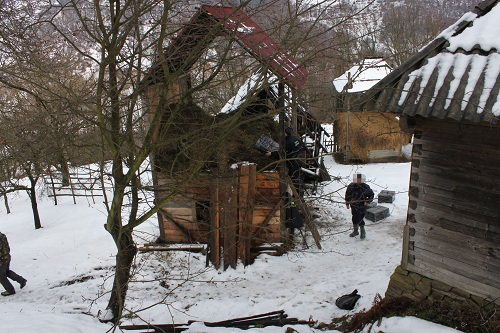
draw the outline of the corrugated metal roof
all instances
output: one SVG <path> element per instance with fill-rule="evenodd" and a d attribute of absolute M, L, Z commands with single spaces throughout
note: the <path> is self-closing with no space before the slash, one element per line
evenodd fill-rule
<path fill-rule="evenodd" d="M 224 34 L 233 38 L 266 68 L 290 86 L 297 89 L 302 87 L 307 79 L 307 70 L 283 50 L 279 46 L 269 35 L 242 10 L 229 7 L 203 5 L 184 27 L 180 31 L 176 38 L 164 49 L 165 63 L 171 72 L 180 71 L 188 71 L 200 57 L 203 51 L 207 49 L 216 36 Z M 160 63 L 156 63 L 146 80 L 153 82 L 161 75 L 163 69 Z"/>
<path fill-rule="evenodd" d="M 488 0 L 478 5 L 475 12 L 464 15 L 457 23 L 448 29 L 419 53 L 410 59 L 378 83 L 358 100 L 362 104 L 364 109 L 369 109 L 374 111 L 402 113 L 411 116 L 436 117 L 442 119 L 448 118 L 459 121 L 466 120 L 477 122 L 499 123 L 500 117 L 500 47 L 495 47 L 499 43 L 497 26 L 500 21 L 500 7 L 497 1 Z"/>
<path fill-rule="evenodd" d="M 276 75 L 283 78 L 296 88 L 300 88 L 305 84 L 307 77 L 307 73 L 306 69 L 300 66 L 297 61 L 288 55 L 285 51 L 281 50 L 278 44 L 255 22 L 244 12 L 238 9 L 227 7 L 202 5 L 201 9 L 218 20 L 229 33 L 234 33 L 237 39 L 243 47 L 252 54 L 255 58 L 269 66 L 270 70 Z"/>

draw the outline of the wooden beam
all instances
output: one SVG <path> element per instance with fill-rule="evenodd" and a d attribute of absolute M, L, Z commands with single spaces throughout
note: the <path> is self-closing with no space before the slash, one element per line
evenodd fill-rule
<path fill-rule="evenodd" d="M 300 208 L 305 220 L 307 228 L 310 230 L 317 247 L 320 249 L 322 248 L 320 243 L 321 237 L 317 229 L 317 227 L 312 218 L 312 216 L 304 200 L 298 193 L 292 181 L 289 176 L 286 176 L 286 181 L 289 187 L 291 188 L 294 198 L 298 204 L 299 208 Z"/>
<path fill-rule="evenodd" d="M 193 238 L 187 229 L 182 226 L 181 224 L 177 223 L 173 217 L 169 214 L 166 212 L 162 210 L 160 210 L 161 216 L 166 219 L 173 225 L 187 238 L 189 242 L 193 242 Z"/>
<path fill-rule="evenodd" d="M 241 259 L 246 267 L 247 254 L 246 249 L 246 244 L 248 241 L 246 237 L 247 235 L 247 222 L 248 209 L 249 177 L 249 167 L 246 163 L 238 166 L 238 208 L 237 212 L 239 223 L 238 227 L 237 256 Z"/>
<path fill-rule="evenodd" d="M 229 247 L 224 249 L 228 254 L 229 263 L 233 269 L 236 269 L 237 264 L 238 260 L 238 233 L 240 220 L 239 222 L 238 217 L 238 194 L 237 185 L 238 179 L 234 177 L 230 178 L 230 183 L 227 189 L 229 190 L 228 196 L 226 217 L 229 218 L 226 220 L 227 226 L 226 232 L 223 238 L 230 238 Z"/>
<path fill-rule="evenodd" d="M 250 251 L 252 238 L 251 235 L 251 226 L 253 218 L 254 204 L 254 198 L 256 191 L 255 187 L 256 181 L 256 164 L 245 164 L 238 167 L 239 173 L 238 214 L 239 225 L 238 236 L 238 256 L 246 267 L 250 262 Z"/>
<path fill-rule="evenodd" d="M 220 260 L 221 256 L 220 249 L 221 245 L 220 242 L 221 238 L 220 227 L 220 207 L 219 188 L 217 179 L 213 185 L 212 183 L 211 189 L 211 201 L 212 205 L 211 210 L 211 225 L 209 245 L 210 259 L 212 263 L 216 269 L 220 269 L 221 262 Z"/>
<path fill-rule="evenodd" d="M 403 241 L 402 256 L 401 265 L 403 269 L 407 269 L 408 264 L 409 248 L 409 240 L 410 236 L 409 231 L 410 227 L 407 223 L 404 227 L 403 232 Z"/>

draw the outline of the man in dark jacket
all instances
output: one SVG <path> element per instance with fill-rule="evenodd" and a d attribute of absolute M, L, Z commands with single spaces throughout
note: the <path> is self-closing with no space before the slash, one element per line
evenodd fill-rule
<path fill-rule="evenodd" d="M 301 141 L 296 137 L 292 134 L 294 130 L 290 127 L 286 127 L 284 131 L 285 135 L 285 153 L 286 165 L 288 170 L 288 174 L 292 180 L 299 194 L 301 194 L 302 190 L 302 174 L 301 169 L 303 166 L 303 145 Z M 274 151 L 272 152 L 267 152 L 266 155 L 271 157 L 276 160 L 280 160 L 279 151 Z"/>
<path fill-rule="evenodd" d="M 26 284 L 27 280 L 21 276 L 10 270 L 10 265 L 11 257 L 9 244 L 6 235 L 0 232 L 0 282 L 6 291 L 2 292 L 1 295 L 4 296 L 15 295 L 15 290 L 11 283 L 10 284 L 9 278 L 19 283 L 22 290 Z"/>
<path fill-rule="evenodd" d="M 345 194 L 346 207 L 351 209 L 354 231 L 349 235 L 352 237 L 359 235 L 358 226 L 361 230 L 360 238 L 363 239 L 366 237 L 364 218 L 368 204 L 373 201 L 374 193 L 369 186 L 365 182 L 365 176 L 362 174 L 354 174 L 353 178 L 353 182 L 348 185 Z"/>

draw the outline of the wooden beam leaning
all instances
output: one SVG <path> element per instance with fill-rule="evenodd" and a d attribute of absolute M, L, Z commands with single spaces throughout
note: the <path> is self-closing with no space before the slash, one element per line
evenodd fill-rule
<path fill-rule="evenodd" d="M 174 217 L 173 217 L 168 213 L 163 210 L 160 209 L 159 211 L 162 217 L 171 222 L 173 226 L 179 230 L 188 240 L 188 242 L 193 242 L 193 238 L 190 233 L 188 229 L 184 228 L 181 224 L 176 221 Z"/>
<path fill-rule="evenodd" d="M 259 231 L 259 229 L 266 227 L 273 217 L 276 211 L 282 207 L 283 203 L 283 199 L 279 200 L 281 201 L 278 201 L 266 217 L 260 225 L 252 232 L 251 237 L 252 239 L 256 237 Z"/>
<path fill-rule="evenodd" d="M 306 226 L 311 232 L 313 238 L 318 249 L 322 248 L 320 243 L 321 237 L 318 231 L 315 223 L 312 218 L 312 216 L 304 200 L 298 193 L 290 177 L 287 175 L 285 179 L 287 184 L 290 188 L 294 197 L 304 217 Z"/>

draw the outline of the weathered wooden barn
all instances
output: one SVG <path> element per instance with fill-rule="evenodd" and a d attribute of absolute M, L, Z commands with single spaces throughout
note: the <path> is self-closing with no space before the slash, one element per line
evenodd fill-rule
<path fill-rule="evenodd" d="M 491 310 L 500 305 L 500 65 L 500 5 L 498 0 L 488 0 L 482 2 L 415 55 L 380 81 L 358 100 L 360 108 L 399 115 L 402 129 L 414 134 L 407 220 L 404 229 L 402 262 L 392 276 L 385 297 L 405 296 L 416 300 L 455 301 L 483 310 Z"/>
<path fill-rule="evenodd" d="M 207 244 L 211 262 L 217 267 L 235 267 L 239 260 L 246 265 L 252 262 L 252 253 L 264 245 L 288 242 L 289 234 L 285 227 L 285 214 L 287 207 L 287 186 L 293 186 L 287 177 L 283 161 L 279 163 L 279 167 L 271 170 L 257 170 L 256 160 L 267 159 L 262 164 L 270 164 L 269 158 L 254 148 L 260 132 L 250 128 L 258 126 L 263 131 L 273 132 L 277 141 L 282 140 L 282 133 L 286 123 L 292 123 L 300 133 L 315 132 L 321 129 L 306 112 L 301 112 L 296 104 L 285 105 L 284 98 L 271 99 L 272 93 L 269 89 L 262 89 L 251 94 L 256 99 L 246 102 L 243 113 L 253 114 L 257 112 L 264 114 L 271 109 L 279 112 L 279 122 L 275 121 L 272 114 L 269 118 L 261 117 L 259 123 L 247 124 L 228 139 L 209 166 L 202 166 L 200 173 L 189 173 L 201 161 L 197 157 L 197 152 L 208 150 L 211 141 L 206 141 L 188 154 L 178 154 L 175 147 L 162 147 L 162 126 L 171 126 L 167 136 L 177 135 L 182 136 L 209 116 L 191 101 L 182 105 L 178 116 L 160 124 L 155 139 L 158 145 L 152 157 L 156 202 L 165 202 L 158 214 L 161 243 Z M 191 83 L 189 77 L 191 67 L 217 36 L 223 36 L 236 42 L 260 63 L 264 69 L 262 75 L 275 75 L 280 91 L 290 90 L 291 94 L 304 85 L 308 72 L 285 52 L 242 10 L 226 7 L 203 5 L 164 50 L 164 57 L 152 67 L 144 97 L 151 117 L 159 116 L 156 112 L 168 113 L 188 95 Z M 313 167 L 321 167 L 317 150 L 322 140 L 316 138 L 309 150 L 308 164 Z M 307 206 L 302 206 L 308 226 L 319 248 L 319 237 L 312 221 L 308 216 Z M 172 161 L 180 155 L 187 160 L 183 169 L 173 172 Z M 215 123 L 217 119 L 231 117 L 227 112 L 208 119 L 208 123 Z M 170 78 L 169 73 L 177 73 L 175 81 Z M 215 132 L 212 139 L 219 140 L 219 135 Z M 181 142 L 185 146 L 192 146 L 189 142 Z M 296 200 L 300 206 L 304 204 L 302 200 Z"/>
<path fill-rule="evenodd" d="M 392 68 L 381 58 L 367 58 L 351 68 L 333 81 L 334 95 L 333 94 L 334 115 L 333 130 L 334 144 L 338 148 L 338 152 L 344 156 L 342 160 L 348 163 L 355 162 L 369 163 L 382 162 L 399 162 L 405 159 L 402 148 L 410 142 L 410 135 L 400 130 L 397 116 L 393 114 L 367 111 L 360 111 L 352 101 L 361 93 L 374 85 L 381 79 L 391 72 Z"/>

